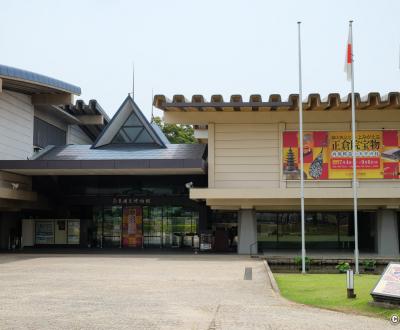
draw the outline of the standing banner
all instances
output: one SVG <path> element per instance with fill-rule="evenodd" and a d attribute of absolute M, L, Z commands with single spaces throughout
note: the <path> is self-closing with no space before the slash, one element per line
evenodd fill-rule
<path fill-rule="evenodd" d="M 142 207 L 124 207 L 123 211 L 122 228 L 122 243 L 123 247 L 142 247 L 143 234 L 142 231 Z"/>
<path fill-rule="evenodd" d="M 329 132 L 325 131 L 315 131 L 313 132 L 304 132 L 303 137 L 303 144 L 304 168 L 303 175 L 306 180 L 329 180 L 352 179 L 352 136 L 351 132 L 336 131 Z M 356 136 L 357 164 L 357 178 L 362 179 L 399 179 L 400 151 L 400 131 L 394 130 L 379 130 L 375 131 L 357 131 Z M 294 131 L 283 132 L 283 150 L 282 154 L 283 172 L 286 179 L 300 180 L 299 152 L 298 133 Z"/>

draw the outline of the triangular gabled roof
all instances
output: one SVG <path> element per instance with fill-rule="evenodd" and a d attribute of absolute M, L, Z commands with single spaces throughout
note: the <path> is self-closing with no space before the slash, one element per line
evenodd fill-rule
<path fill-rule="evenodd" d="M 166 148 L 166 138 L 160 130 L 156 130 L 148 121 L 130 95 L 128 95 L 114 116 L 97 139 L 92 146 L 92 148 L 97 148 L 105 145 L 114 144 L 156 145 L 162 148 Z"/>

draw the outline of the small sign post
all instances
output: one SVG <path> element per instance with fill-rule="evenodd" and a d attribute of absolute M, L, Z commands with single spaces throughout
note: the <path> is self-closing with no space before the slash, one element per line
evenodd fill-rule
<path fill-rule="evenodd" d="M 346 273 L 347 285 L 347 298 L 356 298 L 356 294 L 354 292 L 354 273 L 353 269 L 348 269 Z"/>

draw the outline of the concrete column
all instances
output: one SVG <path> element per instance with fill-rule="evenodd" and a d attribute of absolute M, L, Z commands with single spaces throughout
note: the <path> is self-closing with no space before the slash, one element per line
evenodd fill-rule
<path fill-rule="evenodd" d="M 399 239 L 398 234 L 397 213 L 393 210 L 378 210 L 377 215 L 377 248 L 379 256 L 399 256 Z"/>
<path fill-rule="evenodd" d="M 243 209 L 239 211 L 238 224 L 238 254 L 250 254 L 250 252 L 254 253 L 254 254 L 258 252 L 257 244 L 257 228 L 255 211 L 251 209 Z M 253 248 L 249 247 L 254 243 L 256 244 L 251 247 Z"/>

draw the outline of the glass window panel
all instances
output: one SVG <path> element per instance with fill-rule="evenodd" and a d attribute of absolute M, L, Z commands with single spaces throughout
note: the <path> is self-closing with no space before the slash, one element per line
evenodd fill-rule
<path fill-rule="evenodd" d="M 117 135 L 113 138 L 112 143 L 115 144 L 127 143 L 130 142 L 128 136 L 124 133 L 121 131 L 119 131 Z"/>
<path fill-rule="evenodd" d="M 67 240 L 67 244 L 79 244 L 80 242 L 80 221 L 78 220 L 68 220 L 68 229 L 67 234 L 68 232 Z"/>
<path fill-rule="evenodd" d="M 153 139 L 150 135 L 146 130 L 143 130 L 139 136 L 136 140 L 135 142 L 138 143 L 153 143 L 154 141 Z"/>
<path fill-rule="evenodd" d="M 120 246 L 121 242 L 121 235 L 122 213 L 122 207 L 118 206 L 113 207 L 104 207 L 103 230 L 103 246 L 107 247 L 108 246 Z"/>
<path fill-rule="evenodd" d="M 278 237 L 279 247 L 286 248 L 291 248 L 296 249 L 300 247 L 301 243 L 301 233 L 300 226 L 301 228 L 300 213 L 278 213 Z"/>
<path fill-rule="evenodd" d="M 316 213 L 307 213 L 305 221 L 306 237 L 306 247 L 319 249 L 318 248 L 324 249 L 329 248 L 338 248 L 338 238 L 337 213 L 325 213 L 320 212 Z"/>
<path fill-rule="evenodd" d="M 271 248 L 277 248 L 277 232 L 278 228 L 277 223 L 277 213 L 270 213 L 262 212 L 256 214 L 257 224 L 257 237 L 258 245 L 260 250 Z"/>
<path fill-rule="evenodd" d="M 340 248 L 347 249 L 351 248 L 354 244 L 354 236 L 353 217 L 348 213 L 343 213 L 338 215 L 338 219 L 339 233 Z"/>
<path fill-rule="evenodd" d="M 139 134 L 143 129 L 142 127 L 124 127 L 123 129 L 124 131 L 128 136 L 131 141 L 132 142 L 136 141 L 135 140 Z"/>
<path fill-rule="evenodd" d="M 142 126 L 142 124 L 140 120 L 138 118 L 135 113 L 132 113 L 125 123 L 124 126 Z"/>
<path fill-rule="evenodd" d="M 54 221 L 50 220 L 52 221 L 36 221 L 35 224 L 35 244 L 54 244 Z"/>
<path fill-rule="evenodd" d="M 101 247 L 102 235 L 103 215 L 103 209 L 100 205 L 100 207 L 94 207 L 93 212 L 93 221 L 92 236 L 92 240 L 91 245 L 95 247 Z"/>

